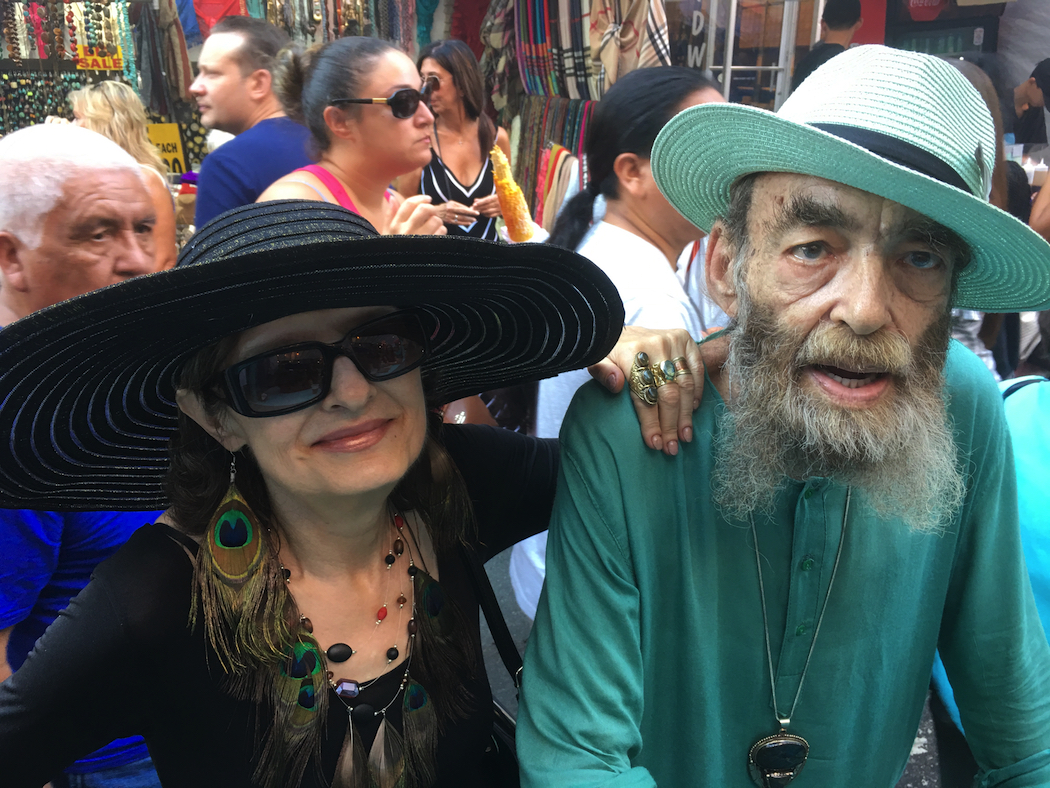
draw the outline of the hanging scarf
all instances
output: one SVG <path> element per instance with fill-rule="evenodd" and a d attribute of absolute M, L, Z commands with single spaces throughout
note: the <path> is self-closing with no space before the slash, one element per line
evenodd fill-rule
<path fill-rule="evenodd" d="M 415 0 L 415 5 L 417 18 L 416 25 L 416 36 L 419 46 L 423 47 L 431 42 L 431 31 L 433 23 L 434 14 L 439 3 L 439 0 Z"/>
<path fill-rule="evenodd" d="M 135 48 L 140 57 L 141 96 L 149 108 L 159 115 L 170 115 L 173 105 L 168 85 L 164 77 L 164 63 L 162 57 L 162 35 L 158 26 L 156 16 L 150 3 L 140 3 L 132 5 L 132 10 L 138 13 L 138 18 L 133 30 Z"/>
<path fill-rule="evenodd" d="M 670 64 L 668 32 L 663 0 L 595 0 L 591 7 L 591 58 L 600 71 L 600 85 L 602 94 L 621 76 L 637 68 Z"/>
<path fill-rule="evenodd" d="M 178 0 L 178 12 L 180 21 L 185 35 L 187 46 L 197 46 L 203 43 L 203 37 L 198 24 L 195 8 L 192 0 Z"/>
<path fill-rule="evenodd" d="M 161 33 L 162 49 L 169 91 L 174 98 L 181 101 L 188 101 L 190 97 L 188 90 L 192 80 L 192 73 L 184 34 L 175 0 L 159 0 L 159 8 L 157 14 L 157 24 Z"/>

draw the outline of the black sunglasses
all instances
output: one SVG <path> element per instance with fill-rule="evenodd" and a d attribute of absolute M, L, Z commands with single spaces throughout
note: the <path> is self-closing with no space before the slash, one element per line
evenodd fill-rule
<path fill-rule="evenodd" d="M 334 361 L 340 357 L 349 358 L 367 380 L 377 382 L 396 378 L 418 367 L 426 357 L 429 347 L 421 316 L 417 311 L 399 311 L 368 322 L 355 328 L 337 343 L 306 342 L 274 349 L 237 363 L 221 373 L 227 401 L 236 412 L 247 417 L 268 417 L 292 413 L 321 401 L 329 394 Z"/>
<path fill-rule="evenodd" d="M 431 83 L 425 81 L 422 86 L 422 91 L 409 88 L 397 90 L 389 98 L 346 98 L 334 99 L 328 102 L 332 105 L 345 104 L 385 104 L 391 107 L 393 116 L 398 119 L 407 119 L 412 117 L 416 112 L 421 101 L 428 104 L 433 87 Z"/>

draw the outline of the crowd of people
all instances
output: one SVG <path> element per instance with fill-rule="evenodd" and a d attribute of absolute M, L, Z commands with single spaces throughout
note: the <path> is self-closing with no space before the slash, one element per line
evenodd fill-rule
<path fill-rule="evenodd" d="M 895 786 L 907 762 L 932 678 L 945 785 L 1050 786 L 1050 505 L 1041 482 L 1048 464 L 1050 391 L 1036 346 L 1050 346 L 1050 323 L 1026 341 L 1020 312 L 1050 314 L 1050 189 L 1034 199 L 1003 156 L 1003 98 L 977 66 L 878 46 L 847 47 L 860 22 L 851 2 L 827 3 L 822 44 L 777 113 L 725 102 L 718 84 L 692 69 L 663 66 L 622 74 L 597 105 L 584 147 L 588 179 L 542 242 L 502 243 L 490 150 L 511 151 L 507 132 L 489 120 L 478 64 L 462 42 L 433 42 L 415 60 L 377 38 L 347 37 L 304 51 L 266 21 L 231 16 L 212 27 L 192 89 L 205 126 L 236 135 L 204 160 L 198 184 L 197 230 L 175 260 L 174 208 L 133 91 L 106 81 L 70 96 L 75 122 L 36 125 L 0 138 L 0 430 L 7 436 L 0 485 L 0 784 L 14 788 L 489 786 Z M 518 602 L 534 621 L 521 673 L 516 752 L 494 738 L 493 699 L 483 657 L 477 565 L 516 544 L 510 567 Z M 526 432 L 449 416 L 448 405 L 539 381 L 536 420 Z M 1042 103 L 1047 60 L 1015 91 L 1016 121 Z"/>

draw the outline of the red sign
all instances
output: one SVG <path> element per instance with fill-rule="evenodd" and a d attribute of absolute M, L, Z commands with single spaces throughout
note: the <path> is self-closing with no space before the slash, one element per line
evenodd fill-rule
<path fill-rule="evenodd" d="M 949 5 L 949 0 L 903 0 L 913 21 L 934 21 Z"/>

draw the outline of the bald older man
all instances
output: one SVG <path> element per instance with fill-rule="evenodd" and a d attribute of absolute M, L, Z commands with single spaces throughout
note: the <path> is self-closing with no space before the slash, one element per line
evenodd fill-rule
<path fill-rule="evenodd" d="M 0 327 L 65 299 L 156 270 L 153 231 L 156 219 L 140 165 L 119 146 L 99 134 L 72 126 L 41 125 L 27 128 L 0 139 Z M 152 520 L 155 513 L 101 512 L 37 512 L 25 510 L 0 510 L 0 657 L 0 681 L 22 664 L 38 637 L 88 581 L 94 566 L 110 555 L 141 525 Z M 160 785 L 141 737 L 116 741 L 72 766 L 55 786 L 144 788 Z"/>

